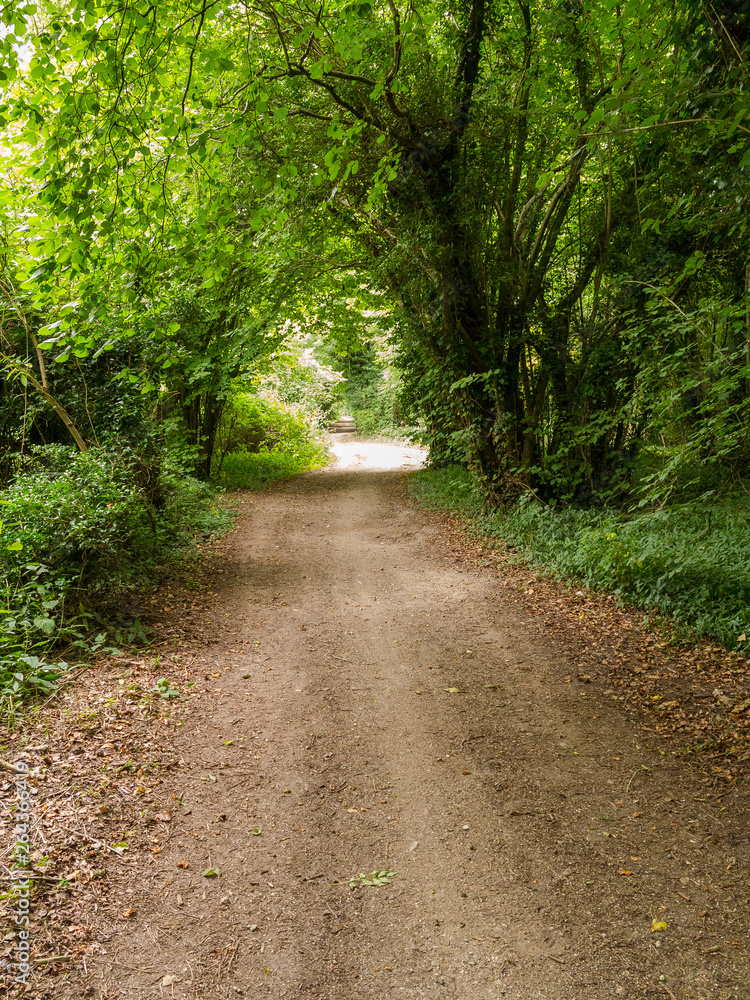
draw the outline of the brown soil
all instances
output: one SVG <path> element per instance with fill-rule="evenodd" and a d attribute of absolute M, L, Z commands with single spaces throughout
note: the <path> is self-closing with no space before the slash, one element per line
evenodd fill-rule
<path fill-rule="evenodd" d="M 211 554 L 201 594 L 166 592 L 160 598 L 161 659 L 104 660 L 5 744 L 4 758 L 36 764 L 34 859 L 42 880 L 33 905 L 32 943 L 40 960 L 26 996 L 120 998 L 405 998 L 597 1000 L 609 997 L 744 1000 L 750 996 L 747 793 L 674 753 L 669 739 L 641 727 L 650 720 L 626 712 L 604 664 L 611 649 L 582 656 L 580 635 L 550 627 L 536 606 L 519 607 L 513 572 L 458 539 L 445 517 L 417 509 L 404 498 L 403 473 L 365 470 L 306 475 L 240 501 L 238 528 Z M 378 870 L 395 872 L 387 885 L 351 887 L 349 879 Z M 171 701 L 143 692 L 164 675 L 184 696 Z M 10 977 L 11 939 L 6 937 L 6 996 L 25 995 Z M 7 808 L 13 802 L 12 775 L 1 790 Z"/>

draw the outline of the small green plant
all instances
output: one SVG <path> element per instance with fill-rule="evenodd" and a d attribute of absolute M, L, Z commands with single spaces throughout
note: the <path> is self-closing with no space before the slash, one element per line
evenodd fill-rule
<path fill-rule="evenodd" d="M 379 886 L 389 884 L 392 877 L 396 876 L 395 872 L 383 870 L 376 870 L 367 875 L 362 873 L 349 879 L 349 884 L 350 888 L 355 889 L 365 886 Z"/>
<path fill-rule="evenodd" d="M 180 693 L 178 689 L 172 687 L 168 679 L 166 678 L 160 678 L 150 690 L 152 692 L 158 694 L 160 698 L 169 699 L 179 697 Z"/>

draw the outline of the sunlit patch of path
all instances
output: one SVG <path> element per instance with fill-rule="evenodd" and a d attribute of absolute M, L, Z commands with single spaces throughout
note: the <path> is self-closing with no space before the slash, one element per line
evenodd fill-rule
<path fill-rule="evenodd" d="M 409 468 L 416 469 L 424 466 L 428 457 L 428 449 L 420 447 L 393 443 L 380 443 L 363 440 L 357 440 L 347 435 L 335 435 L 330 446 L 335 459 L 328 467 L 328 471 L 356 470 L 361 471 L 389 471 Z"/>

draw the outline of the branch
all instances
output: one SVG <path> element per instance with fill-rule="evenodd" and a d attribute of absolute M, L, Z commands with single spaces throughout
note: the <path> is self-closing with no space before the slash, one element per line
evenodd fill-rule
<path fill-rule="evenodd" d="M 376 86 L 376 81 L 369 78 L 354 74 L 350 74 L 334 70 L 324 72 L 324 75 L 348 81 L 361 83 L 372 88 Z"/>
<path fill-rule="evenodd" d="M 388 0 L 389 5 L 392 13 L 394 25 L 394 49 L 392 65 L 386 77 L 386 89 L 390 90 L 390 88 L 398 73 L 400 68 L 402 51 L 402 41 L 399 12 L 393 0 Z"/>
<path fill-rule="evenodd" d="M 330 115 L 325 115 L 303 109 L 298 109 L 287 112 L 289 118 L 297 116 L 306 117 L 330 123 L 332 119 Z"/>
<path fill-rule="evenodd" d="M 523 156 L 528 138 L 528 111 L 531 89 L 529 74 L 533 46 L 529 4 L 521 3 L 520 6 L 524 21 L 525 33 L 523 38 L 524 52 L 524 60 L 521 76 L 519 112 L 513 155 L 513 170 L 506 200 L 505 221 L 506 232 L 505 236 L 506 246 L 510 251 L 513 237 L 513 221 L 515 214 L 515 207 L 522 176 Z"/>
<path fill-rule="evenodd" d="M 203 0 L 198 27 L 195 36 L 195 40 L 190 50 L 188 74 L 187 80 L 183 94 L 181 105 L 183 118 L 185 115 L 185 106 L 189 91 L 189 89 L 192 79 L 195 53 L 204 22 L 207 8 L 207 0 Z"/>
<path fill-rule="evenodd" d="M 580 177 L 581 170 L 586 158 L 587 148 L 585 144 L 578 148 L 571 158 L 571 173 L 558 187 L 554 193 L 548 209 L 542 222 L 528 261 L 528 268 L 529 274 L 536 263 L 537 258 L 541 252 L 543 260 L 548 260 L 561 226 L 566 214 L 574 191 Z M 551 230 L 547 234 L 547 229 L 551 224 Z M 546 243 L 542 252 L 542 242 Z"/>
<path fill-rule="evenodd" d="M 464 42 L 456 77 L 456 84 L 461 86 L 461 92 L 459 106 L 459 132 L 463 131 L 468 121 L 474 86 L 478 77 L 482 43 L 485 25 L 485 0 L 472 0 L 472 4 Z"/>
<path fill-rule="evenodd" d="M 734 40 L 728 30 L 721 16 L 717 12 L 715 7 L 712 2 L 709 5 L 721 28 L 732 48 L 740 64 L 743 64 L 743 58 Z"/>
<path fill-rule="evenodd" d="M 559 234 L 568 212 L 577 185 L 580 179 L 580 168 L 576 175 L 570 178 L 558 203 L 554 218 L 547 234 L 544 247 L 539 258 L 539 265 L 537 273 L 530 282 L 530 299 L 533 300 L 542 284 L 543 279 L 546 274 Z"/>
<path fill-rule="evenodd" d="M 322 79 L 317 79 L 313 78 L 308 70 L 300 64 L 295 67 L 290 68 L 288 76 L 303 76 L 312 83 L 326 90 L 334 101 L 338 105 L 359 120 L 367 122 L 368 118 L 363 108 L 358 108 L 342 98 L 331 84 Z M 377 124 L 379 124 L 374 116 L 370 116 L 370 120 Z"/>
<path fill-rule="evenodd" d="M 35 377 L 30 371 L 7 357 L 3 359 L 8 363 L 9 373 L 17 377 L 23 382 L 24 380 L 30 383 L 54 409 L 70 433 L 82 453 L 88 452 L 88 447 L 65 409 Z"/>
<path fill-rule="evenodd" d="M 582 138 L 591 138 L 597 136 L 602 137 L 608 135 L 612 135 L 616 136 L 624 133 L 646 131 L 666 127 L 697 123 L 727 124 L 726 119 L 719 119 L 703 116 L 691 119 L 679 119 L 672 121 L 662 122 L 649 125 L 629 127 L 620 129 L 611 129 L 607 131 L 602 130 L 580 134 Z M 737 124 L 735 128 L 750 134 L 750 128 Z"/>

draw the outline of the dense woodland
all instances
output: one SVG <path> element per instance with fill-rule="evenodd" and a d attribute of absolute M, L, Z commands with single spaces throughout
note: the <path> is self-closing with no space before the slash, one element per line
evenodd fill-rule
<path fill-rule="evenodd" d="M 308 429 L 352 407 L 363 429 L 417 435 L 429 446 L 438 494 L 464 491 L 510 544 L 564 573 L 636 598 L 732 645 L 741 644 L 750 619 L 750 503 L 746 500 L 750 451 L 750 3 L 649 0 L 520 0 L 269 2 L 189 0 L 17 0 L 0 5 L 0 474 L 3 486 L 4 690 L 9 698 L 55 681 L 43 649 L 61 641 L 106 643 L 109 625 L 97 626 L 102 595 L 133 586 L 225 516 L 210 507 L 211 481 L 245 486 L 320 463 L 323 453 Z"/>

